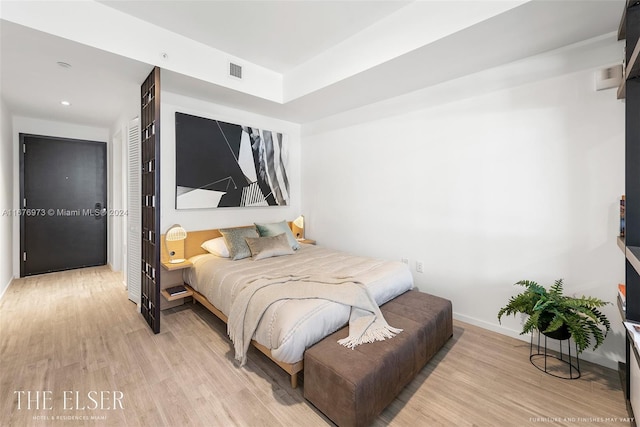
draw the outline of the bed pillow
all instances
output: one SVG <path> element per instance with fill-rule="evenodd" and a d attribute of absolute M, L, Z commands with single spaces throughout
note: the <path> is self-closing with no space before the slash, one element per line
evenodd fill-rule
<path fill-rule="evenodd" d="M 253 260 L 258 260 L 266 258 L 295 254 L 289 243 L 286 235 L 283 233 L 276 236 L 260 237 L 255 238 L 247 237 L 245 239 L 250 249 Z"/>
<path fill-rule="evenodd" d="M 225 242 L 224 237 L 219 237 L 204 242 L 201 247 L 208 252 L 219 257 L 229 258 L 230 254 Z"/>
<path fill-rule="evenodd" d="M 219 229 L 220 232 L 224 238 L 225 243 L 229 251 L 230 258 L 234 260 L 238 260 L 251 257 L 251 252 L 245 240 L 246 237 L 259 237 L 255 228 L 251 227 L 241 227 L 237 228 Z"/>
<path fill-rule="evenodd" d="M 295 238 L 293 234 L 286 221 L 283 221 L 275 223 L 255 223 L 256 228 L 261 237 L 266 237 L 275 236 L 281 234 L 285 234 L 290 245 L 293 250 L 297 250 L 301 247 L 299 243 Z"/>

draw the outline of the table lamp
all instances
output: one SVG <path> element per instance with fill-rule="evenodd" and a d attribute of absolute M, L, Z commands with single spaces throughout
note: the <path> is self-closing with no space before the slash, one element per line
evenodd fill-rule
<path fill-rule="evenodd" d="M 304 234 L 304 216 L 300 215 L 300 216 L 296 218 L 293 222 L 293 226 L 292 228 L 296 239 L 299 240 L 303 240 L 305 239 Z"/>
<path fill-rule="evenodd" d="M 167 252 L 169 256 L 169 263 L 181 263 L 186 260 L 183 258 L 174 258 L 174 257 L 178 251 L 180 255 L 184 256 L 184 241 L 187 237 L 187 233 L 185 229 L 180 226 L 179 224 L 175 224 L 168 229 L 165 236 L 165 245 Z"/>

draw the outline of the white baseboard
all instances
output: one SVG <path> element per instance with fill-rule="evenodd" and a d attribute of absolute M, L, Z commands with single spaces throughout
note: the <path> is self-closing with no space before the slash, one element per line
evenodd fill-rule
<path fill-rule="evenodd" d="M 457 320 L 495 332 L 521 340 L 529 343 L 531 338 L 530 335 L 520 335 L 520 331 L 515 330 L 501 326 L 501 325 L 488 322 L 454 312 L 453 317 Z M 588 361 L 617 371 L 618 367 L 618 361 L 609 358 L 601 354 L 587 350 L 580 354 L 580 359 Z"/>
<path fill-rule="evenodd" d="M 9 280 L 9 282 L 0 289 L 0 299 L 2 299 L 7 290 L 12 283 L 14 279 L 12 276 Z"/>

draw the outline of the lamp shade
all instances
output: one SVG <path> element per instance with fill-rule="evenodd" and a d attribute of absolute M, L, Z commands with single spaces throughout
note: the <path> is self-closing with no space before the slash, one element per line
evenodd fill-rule
<path fill-rule="evenodd" d="M 169 228 L 164 238 L 168 241 L 177 241 L 186 239 L 187 235 L 187 231 L 178 224 L 175 224 Z"/>

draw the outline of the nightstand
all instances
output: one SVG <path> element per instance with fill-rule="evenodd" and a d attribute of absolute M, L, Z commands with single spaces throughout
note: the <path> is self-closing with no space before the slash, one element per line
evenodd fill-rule
<path fill-rule="evenodd" d="M 193 265 L 190 260 L 186 260 L 184 261 L 179 263 L 175 263 L 165 262 L 161 263 L 163 268 L 168 271 L 181 270 L 193 266 Z"/>
<path fill-rule="evenodd" d="M 193 295 L 193 290 L 189 287 L 187 287 L 187 293 L 172 297 L 165 291 L 165 289 L 173 286 L 185 284 L 182 277 L 183 269 L 191 267 L 193 264 L 187 260 L 181 263 L 171 263 L 165 262 L 161 263 L 162 267 L 161 272 L 161 293 L 164 298 L 161 301 L 161 310 L 163 310 L 184 304 L 184 298 Z"/>
<path fill-rule="evenodd" d="M 300 243 L 307 244 L 316 245 L 316 241 L 311 239 L 298 239 L 299 244 Z"/>

